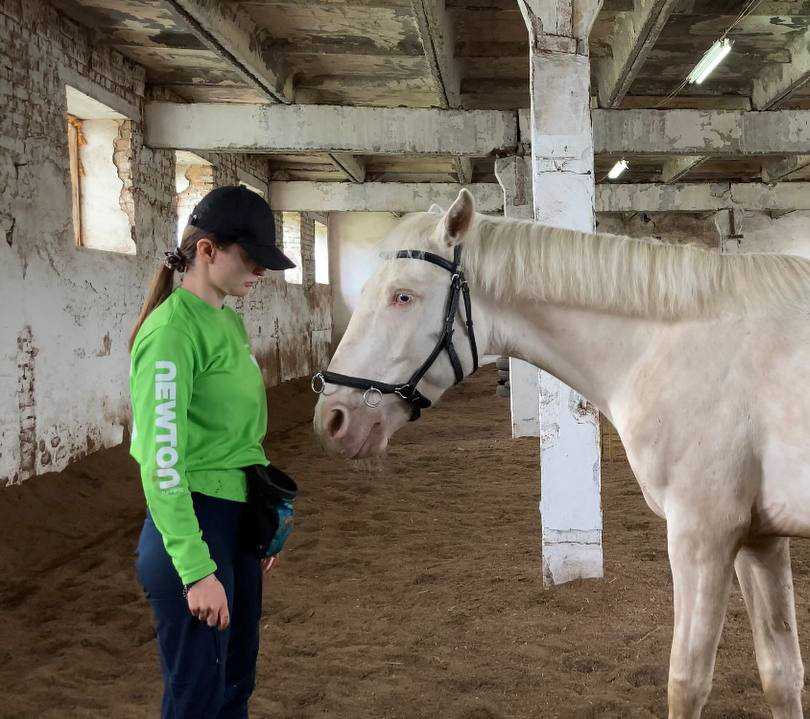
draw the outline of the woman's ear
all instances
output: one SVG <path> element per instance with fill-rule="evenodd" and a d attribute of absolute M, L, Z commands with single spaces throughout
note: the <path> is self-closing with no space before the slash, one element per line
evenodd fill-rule
<path fill-rule="evenodd" d="M 216 253 L 216 247 L 210 239 L 206 238 L 200 238 L 196 244 L 196 257 L 206 263 L 211 264 L 214 260 Z"/>

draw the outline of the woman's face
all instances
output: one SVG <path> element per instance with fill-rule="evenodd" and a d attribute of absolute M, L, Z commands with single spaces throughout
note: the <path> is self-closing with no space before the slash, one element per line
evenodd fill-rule
<path fill-rule="evenodd" d="M 216 249 L 213 259 L 209 266 L 209 280 L 222 294 L 240 297 L 246 296 L 264 274 L 266 270 L 251 259 L 242 247 L 237 244 L 232 244 L 223 249 Z"/>

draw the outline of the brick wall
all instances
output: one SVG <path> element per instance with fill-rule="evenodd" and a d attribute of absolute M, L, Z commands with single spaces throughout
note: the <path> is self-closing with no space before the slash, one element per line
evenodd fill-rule
<path fill-rule="evenodd" d="M 83 454 L 121 442 L 129 422 L 127 339 L 141 306 L 148 280 L 176 239 L 175 152 L 145 148 L 140 115 L 145 91 L 145 70 L 109 48 L 93 47 L 87 32 L 41 0 L 6 0 L 0 3 L 0 180 L 0 295 L 4 310 L 0 314 L 0 481 L 18 482 L 46 471 L 58 471 Z M 122 182 L 121 205 L 131 220 L 135 256 L 75 247 L 66 124 L 66 82 L 128 117 L 109 151 Z M 331 324 L 330 294 L 321 287 L 290 289 L 279 276 L 268 278 L 240 307 L 268 384 L 307 374 L 327 360 L 320 337 Z M 267 180 L 267 163 L 260 157 L 211 155 L 213 184 L 234 183 L 239 167 Z"/>

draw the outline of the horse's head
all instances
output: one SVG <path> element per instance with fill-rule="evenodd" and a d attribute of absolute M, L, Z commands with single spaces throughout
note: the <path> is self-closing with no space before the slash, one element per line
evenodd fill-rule
<path fill-rule="evenodd" d="M 464 189 L 447 212 L 433 206 L 429 212 L 407 216 L 386 240 L 384 258 L 361 292 L 360 300 L 327 371 L 314 376 L 313 388 L 322 392 L 315 410 L 314 428 L 327 449 L 355 459 L 382 453 L 394 433 L 463 376 L 472 372 L 477 362 L 465 322 L 465 296 L 467 289 L 453 263 L 476 218 L 471 194 Z M 446 350 L 448 333 L 453 339 L 451 351 Z M 404 257 L 406 250 L 418 251 Z"/>

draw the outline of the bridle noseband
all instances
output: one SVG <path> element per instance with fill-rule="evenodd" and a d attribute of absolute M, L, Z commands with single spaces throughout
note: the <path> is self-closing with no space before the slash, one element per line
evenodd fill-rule
<path fill-rule="evenodd" d="M 364 400 L 366 405 L 373 408 L 380 405 L 384 394 L 395 394 L 408 403 L 411 409 L 410 422 L 419 419 L 422 410 L 431 406 L 431 402 L 417 390 L 417 385 L 429 370 L 442 351 L 446 350 L 455 374 L 455 384 L 461 382 L 465 376 L 453 343 L 454 326 L 459 307 L 459 298 L 463 297 L 466 324 L 473 362 L 473 374 L 478 368 L 478 355 L 473 326 L 469 288 L 461 269 L 461 245 L 455 245 L 453 262 L 430 252 L 412 250 L 399 250 L 394 258 L 417 259 L 426 261 L 448 270 L 452 276 L 446 304 L 445 317 L 441 334 L 436 345 L 428 357 L 406 383 L 396 385 L 325 371 L 316 373 L 312 379 L 312 390 L 319 394 L 323 392 L 328 383 L 364 390 Z"/>

